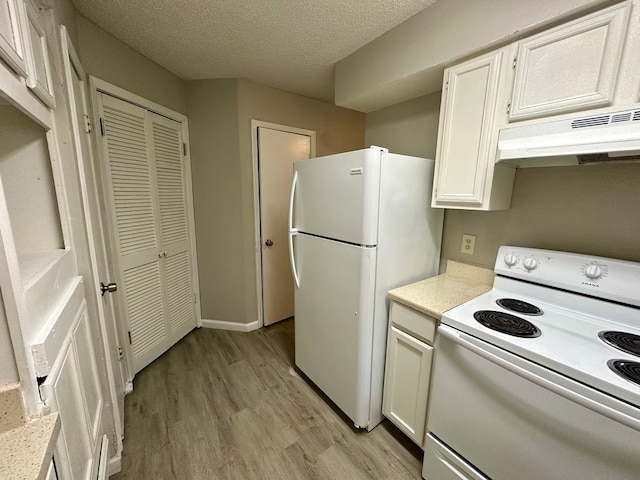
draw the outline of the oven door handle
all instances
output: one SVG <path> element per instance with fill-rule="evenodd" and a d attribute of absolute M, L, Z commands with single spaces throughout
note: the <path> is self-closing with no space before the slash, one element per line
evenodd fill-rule
<path fill-rule="evenodd" d="M 613 408 L 609 407 L 544 378 L 521 367 L 513 364 L 503 359 L 498 356 L 479 347 L 467 340 L 459 333 L 452 329 L 441 325 L 438 329 L 438 334 L 442 335 L 470 351 L 499 366 L 518 376 L 530 381 L 535 384 L 566 399 L 582 406 L 592 411 L 629 427 L 640 432 L 640 420 L 630 416 Z"/>

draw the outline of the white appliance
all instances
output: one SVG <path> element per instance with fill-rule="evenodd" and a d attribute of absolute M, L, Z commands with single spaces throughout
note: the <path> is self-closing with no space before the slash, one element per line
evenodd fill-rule
<path fill-rule="evenodd" d="M 632 480 L 640 477 L 640 263 L 544 250 L 502 246 L 499 251 L 495 267 L 496 279 L 492 290 L 444 314 L 437 335 L 427 425 L 423 478 L 442 480 L 479 479 L 508 480 L 519 478 L 530 480 Z"/>
<path fill-rule="evenodd" d="M 372 429 L 384 418 L 381 413 L 388 311 L 387 291 L 393 288 L 435 275 L 438 271 L 442 229 L 443 211 L 429 208 L 433 176 L 434 160 L 392 154 L 378 147 L 295 162 L 289 220 L 289 243 L 291 264 L 295 282 L 295 364 L 314 383 L 360 428 Z"/>
<path fill-rule="evenodd" d="M 502 128 L 499 133 L 497 163 L 521 167 L 542 167 L 547 166 L 640 161 L 640 110 L 629 110 L 551 121 L 546 120 Z"/>

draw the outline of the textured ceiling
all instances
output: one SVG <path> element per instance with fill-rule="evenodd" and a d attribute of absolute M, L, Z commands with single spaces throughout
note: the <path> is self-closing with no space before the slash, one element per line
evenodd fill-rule
<path fill-rule="evenodd" d="M 167 0 L 73 0 L 75 7 L 81 14 L 133 48 L 183 79 L 246 78 L 263 84 L 325 101 L 333 101 L 334 69 L 335 63 L 436 1 L 430 0 Z"/>

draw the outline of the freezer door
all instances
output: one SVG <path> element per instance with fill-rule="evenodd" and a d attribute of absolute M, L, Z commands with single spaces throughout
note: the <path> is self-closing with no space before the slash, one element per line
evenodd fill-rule
<path fill-rule="evenodd" d="M 366 427 L 370 419 L 372 338 L 373 334 L 374 274 L 377 248 L 366 248 L 301 234 L 294 237 L 296 262 L 301 286 L 295 290 L 295 363 L 324 393 L 360 427 Z"/>
<path fill-rule="evenodd" d="M 359 245 L 377 245 L 380 171 L 382 148 L 371 148 L 362 150 L 301 161 L 294 164 L 294 170 L 297 174 L 294 196 L 293 227 L 302 232 Z"/>

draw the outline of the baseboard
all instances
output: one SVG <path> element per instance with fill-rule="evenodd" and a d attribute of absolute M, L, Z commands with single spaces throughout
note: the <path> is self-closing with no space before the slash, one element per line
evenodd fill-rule
<path fill-rule="evenodd" d="M 108 476 L 110 476 L 120 472 L 121 470 L 121 455 L 119 454 L 109 459 L 107 468 Z"/>
<path fill-rule="evenodd" d="M 249 332 L 255 330 L 259 328 L 259 322 L 255 321 L 247 324 L 243 323 L 217 320 L 202 319 L 202 328 L 209 328 L 234 331 Z"/>

